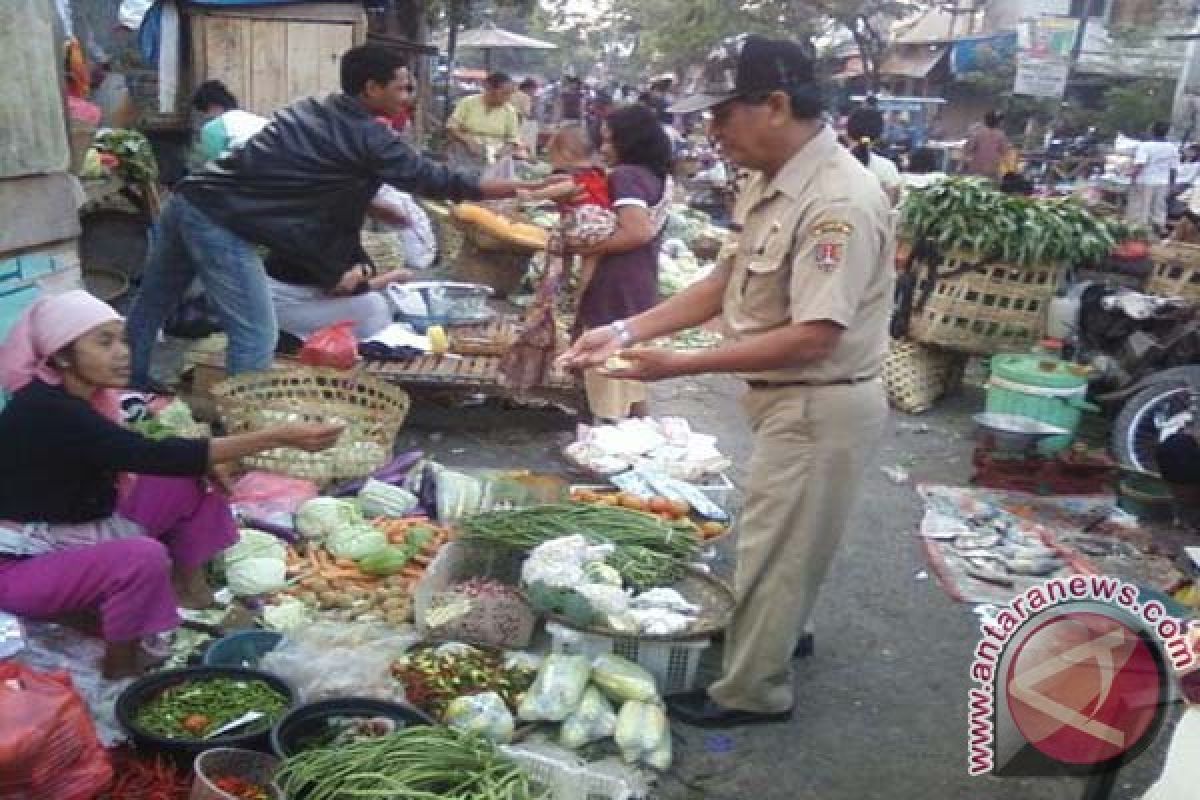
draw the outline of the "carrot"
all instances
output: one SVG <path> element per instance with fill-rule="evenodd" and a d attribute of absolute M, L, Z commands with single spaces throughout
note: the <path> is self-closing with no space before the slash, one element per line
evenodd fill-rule
<path fill-rule="evenodd" d="M 363 577 L 363 574 L 356 568 L 337 567 L 324 570 L 320 576 L 328 580 L 345 579 L 354 579 Z"/>

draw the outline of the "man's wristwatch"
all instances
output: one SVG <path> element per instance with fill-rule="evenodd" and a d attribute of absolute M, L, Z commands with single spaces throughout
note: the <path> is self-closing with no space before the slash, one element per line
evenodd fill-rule
<path fill-rule="evenodd" d="M 628 327 L 626 320 L 620 319 L 610 323 L 616 334 L 622 346 L 630 346 L 633 342 L 633 337 Z"/>

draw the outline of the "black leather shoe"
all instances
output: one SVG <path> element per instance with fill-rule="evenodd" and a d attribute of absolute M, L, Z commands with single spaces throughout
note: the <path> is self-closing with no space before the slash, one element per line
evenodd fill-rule
<path fill-rule="evenodd" d="M 776 724 L 790 721 L 793 715 L 793 711 L 771 713 L 746 711 L 726 708 L 719 705 L 710 698 L 703 689 L 667 698 L 667 707 L 670 714 L 685 723 L 702 728 L 719 728 L 736 727 L 759 724 Z"/>

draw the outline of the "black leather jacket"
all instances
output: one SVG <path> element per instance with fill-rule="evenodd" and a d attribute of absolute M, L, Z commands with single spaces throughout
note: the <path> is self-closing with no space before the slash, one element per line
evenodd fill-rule
<path fill-rule="evenodd" d="M 304 264 L 313 271 L 313 284 L 332 288 L 347 268 L 363 259 L 359 235 L 369 203 L 384 182 L 417 195 L 456 200 L 480 198 L 478 176 L 459 173 L 423 157 L 376 120 L 359 100 L 339 92 L 324 99 L 307 98 L 278 111 L 268 125 L 239 149 L 181 181 L 177 190 L 207 216 L 253 243 L 263 245 L 287 259 Z"/>

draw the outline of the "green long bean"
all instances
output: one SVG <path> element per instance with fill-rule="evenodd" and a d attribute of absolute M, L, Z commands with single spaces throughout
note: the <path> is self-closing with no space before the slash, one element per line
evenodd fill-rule
<path fill-rule="evenodd" d="M 303 796 L 309 800 L 394 800 L 535 800 L 535 796 L 523 771 L 483 737 L 446 728 L 420 726 L 405 729 L 394 734 L 335 747 L 310 750 L 288 757 L 276 776 L 276 781 L 288 796 Z"/>
<path fill-rule="evenodd" d="M 699 539 L 687 527 L 669 523 L 654 515 L 623 508 L 581 503 L 568 503 L 537 506 L 518 510 L 489 512 L 465 519 L 461 524 L 463 538 L 487 542 L 514 549 L 529 550 L 549 540 L 578 533 L 594 544 L 611 543 L 616 547 L 611 562 L 625 582 L 639 588 L 669 585 L 679 578 L 685 564 L 695 559 L 700 549 Z"/>
<path fill-rule="evenodd" d="M 251 732 L 269 727 L 281 714 L 287 705 L 287 698 L 264 681 L 217 677 L 208 679 L 195 679 L 165 689 L 139 709 L 134 716 L 135 723 L 143 730 L 167 738 L 202 738 L 210 732 L 250 711 L 259 711 L 267 715 L 262 719 L 243 728 L 239 733 Z M 204 724 L 188 725 L 189 721 L 202 719 Z"/>

